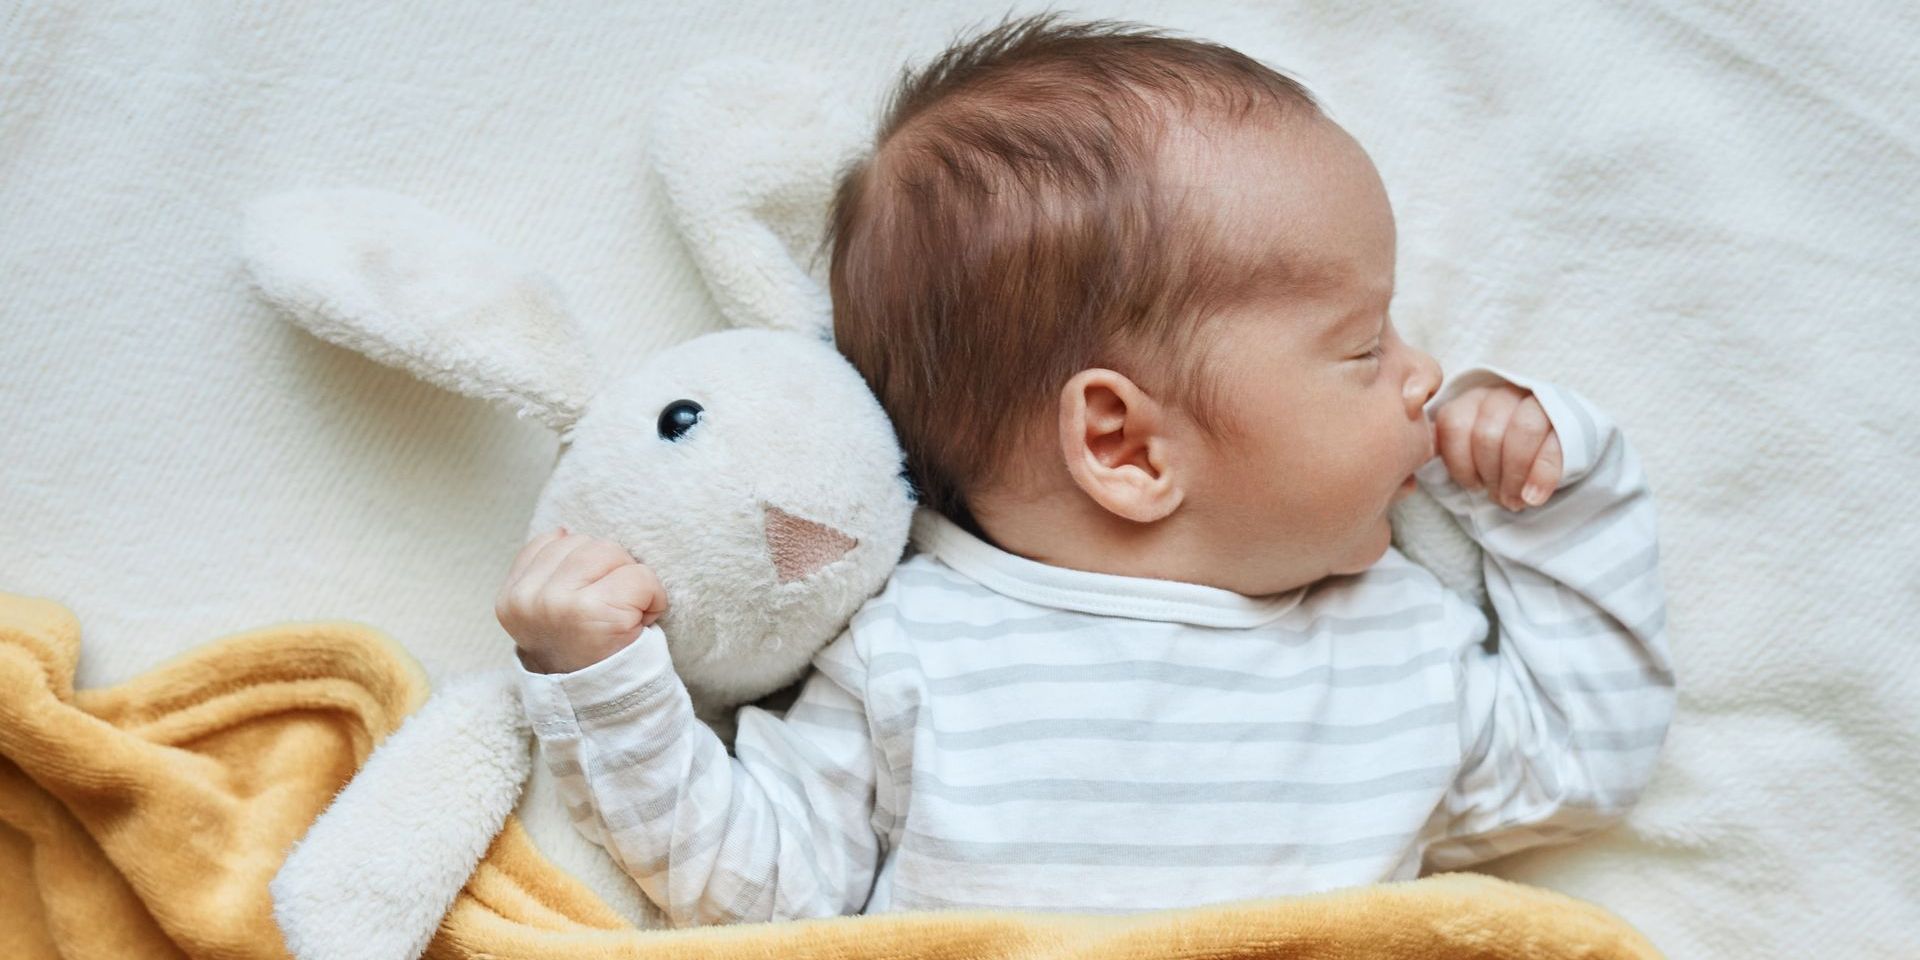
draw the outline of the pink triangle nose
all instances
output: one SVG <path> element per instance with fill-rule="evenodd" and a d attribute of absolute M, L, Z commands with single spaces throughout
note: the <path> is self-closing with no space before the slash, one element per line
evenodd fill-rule
<path fill-rule="evenodd" d="M 763 504 L 764 536 L 780 582 L 785 583 L 803 579 L 843 557 L 858 544 L 857 540 L 830 526 L 796 516 L 770 504 Z"/>

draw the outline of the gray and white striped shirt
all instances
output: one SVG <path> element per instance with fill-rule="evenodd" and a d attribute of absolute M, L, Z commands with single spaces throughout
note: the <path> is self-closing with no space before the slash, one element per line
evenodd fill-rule
<path fill-rule="evenodd" d="M 1416 476 L 1485 550 L 1484 574 L 1496 622 L 1394 548 L 1368 570 L 1258 599 L 1198 584 L 1072 571 L 1004 553 L 928 509 L 916 514 L 908 559 L 829 646 L 784 716 L 751 706 L 740 710 L 735 757 L 693 715 L 656 627 L 610 658 L 568 675 L 523 674 L 524 705 L 581 830 L 610 853 L 677 925 L 958 906 L 1101 912 L 1174 907 L 1411 878 L 1590 833 L 1623 816 L 1652 775 L 1675 703 L 1652 499 L 1638 460 L 1611 419 L 1575 392 L 1487 366 L 1458 374 L 1431 403 L 1493 378 L 1533 390 L 1565 450 L 1563 482 L 1545 505 L 1514 514 L 1453 483 L 1437 458 Z"/>

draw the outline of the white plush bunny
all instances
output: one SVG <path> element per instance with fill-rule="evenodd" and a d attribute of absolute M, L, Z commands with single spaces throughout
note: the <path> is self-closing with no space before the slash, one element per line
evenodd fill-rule
<path fill-rule="evenodd" d="M 726 316 L 741 329 L 708 334 L 664 350 L 628 371 L 602 371 L 552 283 L 500 249 L 403 196 L 358 189 L 294 192 L 259 201 L 248 212 L 243 246 L 259 290 L 307 330 L 456 392 L 499 401 L 559 432 L 560 454 L 526 529 L 529 537 L 557 526 L 617 541 L 656 570 L 671 605 L 658 624 L 701 718 L 730 740 L 733 708 L 792 683 L 888 576 L 904 550 L 914 503 L 892 427 L 859 375 L 830 344 L 828 301 L 820 284 L 793 260 L 794 240 L 763 214 L 770 204 L 822 211 L 840 146 L 859 140 L 858 115 L 820 112 L 832 99 L 765 64 L 723 63 L 690 74 L 659 111 L 653 138 L 679 152 L 654 156 L 681 224 Z M 533 768 L 514 672 L 450 681 L 379 748 L 290 854 L 269 889 L 287 946 L 301 958 L 416 958 L 516 803 Z M 791 121 L 817 135 L 803 142 L 773 143 L 766 125 L 715 123 L 714 110 L 785 96 Z M 651 908 L 601 851 L 599 869 L 575 870 L 615 905 L 652 916 Z M 588 847 L 583 837 L 537 839 Z"/>

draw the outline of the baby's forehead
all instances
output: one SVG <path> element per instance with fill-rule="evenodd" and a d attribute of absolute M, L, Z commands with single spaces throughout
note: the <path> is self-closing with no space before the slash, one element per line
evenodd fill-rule
<path fill-rule="evenodd" d="M 1364 299 L 1391 289 L 1395 238 L 1390 207 L 1369 158 L 1331 121 L 1267 123 L 1202 122 L 1168 128 L 1153 170 L 1155 192 L 1164 197 L 1184 239 L 1241 276 L 1249 296 L 1268 294 L 1343 300 Z"/>

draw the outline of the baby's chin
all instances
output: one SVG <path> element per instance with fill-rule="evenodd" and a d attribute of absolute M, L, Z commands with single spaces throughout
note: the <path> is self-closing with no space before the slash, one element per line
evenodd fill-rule
<path fill-rule="evenodd" d="M 1392 526 L 1390 517 L 1383 514 L 1376 526 L 1375 537 L 1370 546 L 1371 557 L 1368 562 L 1369 566 L 1379 561 L 1386 553 L 1392 542 Z"/>
<path fill-rule="evenodd" d="M 1346 575 L 1362 573 L 1378 563 L 1386 554 L 1392 543 L 1392 530 L 1388 515 L 1384 512 L 1374 519 L 1366 536 L 1361 539 L 1345 564 L 1334 567 L 1329 571 L 1330 575 Z"/>

